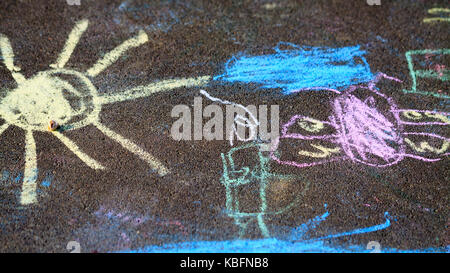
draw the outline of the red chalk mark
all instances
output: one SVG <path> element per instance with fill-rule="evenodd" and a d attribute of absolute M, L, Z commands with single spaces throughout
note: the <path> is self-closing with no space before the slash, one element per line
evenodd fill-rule
<path fill-rule="evenodd" d="M 178 221 L 174 220 L 176 221 L 163 221 L 158 223 L 158 224 L 167 226 L 172 225 L 173 225 L 177 226 L 179 230 L 180 230 L 182 234 L 187 236 L 188 235 L 186 229 L 182 223 Z"/>
<path fill-rule="evenodd" d="M 131 246 L 130 240 L 127 235 L 123 232 L 120 234 L 121 238 L 118 242 L 117 244 L 117 248 L 119 249 L 123 249 L 130 248 Z"/>
<path fill-rule="evenodd" d="M 148 221 L 151 221 L 160 226 L 176 226 L 181 233 L 186 236 L 188 235 L 186 227 L 178 220 L 170 220 L 162 221 L 151 219 L 147 217 L 131 217 L 126 214 L 128 213 L 118 212 L 111 210 L 107 211 L 102 205 L 99 210 L 93 213 L 98 217 L 103 217 L 116 219 L 120 217 L 122 222 L 128 222 L 134 226 L 138 226 L 143 224 Z"/>
<path fill-rule="evenodd" d="M 423 207 L 420 205 L 418 205 L 418 208 L 422 209 L 424 211 L 429 212 L 430 210 L 430 209 Z"/>
<path fill-rule="evenodd" d="M 125 233 L 122 232 L 121 235 L 122 239 L 126 241 L 127 242 L 131 241 L 130 240 Z"/>
<path fill-rule="evenodd" d="M 444 75 L 443 72 L 444 70 L 445 72 L 446 67 L 445 65 L 437 64 L 433 66 L 433 70 L 434 70 L 438 73 L 439 77 L 442 77 Z"/>

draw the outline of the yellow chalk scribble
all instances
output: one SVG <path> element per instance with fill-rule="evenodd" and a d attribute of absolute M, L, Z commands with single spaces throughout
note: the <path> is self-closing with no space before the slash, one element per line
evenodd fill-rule
<path fill-rule="evenodd" d="M 20 204 L 27 205 L 37 202 L 36 188 L 37 170 L 36 146 L 32 131 L 39 131 L 53 134 L 81 160 L 92 169 L 101 170 L 105 168 L 102 164 L 93 159 L 82 151 L 74 142 L 64 135 L 63 131 L 72 130 L 89 125 L 94 125 L 106 135 L 120 144 L 126 149 L 139 157 L 157 171 L 162 176 L 171 172 L 161 162 L 136 144 L 113 131 L 100 123 L 99 115 L 104 104 L 127 101 L 149 96 L 154 93 L 161 92 L 183 87 L 205 86 L 209 81 L 210 76 L 192 78 L 164 80 L 130 89 L 118 94 L 99 95 L 90 78 L 96 76 L 119 59 L 124 52 L 132 48 L 140 46 L 148 41 L 148 36 L 142 31 L 135 37 L 126 41 L 108 53 L 84 73 L 70 69 L 64 68 L 82 35 L 88 27 L 88 20 L 82 20 L 78 22 L 70 33 L 65 45 L 56 62 L 50 65 L 51 69 L 40 72 L 28 79 L 18 72 L 20 68 L 14 65 L 14 57 L 11 45 L 7 37 L 0 33 L 0 51 L 3 59 L 3 63 L 10 72 L 17 83 L 17 88 L 7 92 L 5 97 L 0 100 L 0 117 L 6 121 L 0 128 L 0 135 L 11 125 L 17 126 L 26 131 L 25 169 Z M 57 122 L 60 126 L 60 130 L 47 131 L 49 121 Z"/>
<path fill-rule="evenodd" d="M 104 169 L 104 167 L 99 163 L 90 157 L 80 150 L 80 148 L 71 140 L 62 134 L 62 133 L 56 131 L 52 133 L 67 147 L 85 163 L 85 164 L 94 169 Z"/>
<path fill-rule="evenodd" d="M 82 34 L 85 32 L 88 26 L 88 20 L 82 20 L 78 22 L 77 22 L 71 33 L 69 35 L 68 39 L 67 39 L 63 50 L 60 55 L 55 64 L 51 64 L 50 67 L 55 68 L 63 68 L 69 59 L 80 39 Z"/>
<path fill-rule="evenodd" d="M 433 9 L 429 9 L 428 12 L 428 13 L 432 14 L 445 13 L 450 13 L 450 9 L 444 8 L 431 8 Z"/>
<path fill-rule="evenodd" d="M 3 57 L 3 61 L 6 68 L 10 71 L 12 76 L 18 84 L 24 80 L 24 76 L 18 72 L 22 69 L 19 67 L 14 65 L 14 57 L 13 50 L 8 38 L 2 34 L 0 34 L 0 52 Z"/>
<path fill-rule="evenodd" d="M 37 169 L 36 150 L 36 146 L 32 130 L 26 130 L 25 151 L 25 166 L 24 177 L 22 187 L 22 191 L 20 201 L 21 205 L 26 205 L 34 203 L 37 201 L 36 191 Z"/>
<path fill-rule="evenodd" d="M 123 43 L 107 54 L 101 59 L 91 68 L 87 71 L 87 75 L 94 77 L 96 76 L 113 63 L 126 51 L 131 48 L 140 46 L 148 41 L 148 37 L 146 33 L 141 30 L 138 35 L 138 36 L 128 40 Z"/>
<path fill-rule="evenodd" d="M 340 148 L 338 147 L 332 148 L 328 148 L 321 145 L 309 144 L 313 147 L 321 151 L 320 153 L 316 152 L 312 152 L 300 150 L 298 153 L 299 155 L 312 157 L 315 158 L 325 158 L 329 156 L 334 153 L 338 153 L 340 152 Z"/>
<path fill-rule="evenodd" d="M 407 138 L 405 138 L 405 142 L 409 145 L 415 150 L 419 152 L 428 152 L 426 151 L 437 153 L 435 154 L 440 154 L 444 153 L 448 149 L 450 142 L 446 141 L 443 142 L 441 148 L 436 148 L 430 145 L 428 142 L 424 141 L 420 143 L 420 146 L 415 146 L 417 145 Z"/>
<path fill-rule="evenodd" d="M 139 87 L 133 88 L 129 90 L 122 92 L 118 94 L 104 95 L 99 98 L 101 103 L 104 104 L 132 100 L 148 96 L 154 93 L 165 91 L 167 91 L 178 88 L 183 87 L 203 86 L 207 84 L 210 80 L 210 76 L 204 76 L 196 78 L 178 79 L 174 79 L 166 80 Z"/>
<path fill-rule="evenodd" d="M 144 161 L 148 163 L 152 168 L 157 170 L 159 175 L 163 176 L 170 172 L 169 170 L 153 156 L 134 143 L 111 130 L 102 124 L 96 123 L 96 127 L 106 135 L 120 144 L 125 148 L 137 155 Z"/>
<path fill-rule="evenodd" d="M 450 124 L 450 119 L 446 116 L 438 113 L 430 112 L 424 112 L 424 114 L 422 114 L 416 111 L 410 110 L 407 111 L 403 111 L 402 114 L 405 117 L 412 120 L 417 120 L 424 119 L 426 115 L 426 117 L 439 120 L 443 122 L 443 123 Z"/>
<path fill-rule="evenodd" d="M 409 119 L 416 120 L 422 119 L 422 114 L 418 112 L 414 111 L 405 111 L 401 113 L 403 114 L 403 116 Z"/>
<path fill-rule="evenodd" d="M 311 118 L 303 118 L 303 120 L 299 121 L 298 122 L 299 126 L 303 129 L 309 132 L 313 132 L 315 133 L 321 131 L 324 127 L 324 123 L 318 120 Z"/>
<path fill-rule="evenodd" d="M 450 17 L 433 17 L 431 18 L 424 18 L 423 21 L 424 23 L 439 22 L 450 22 Z M 431 8 L 433 9 L 429 9 L 428 12 L 430 14 L 437 14 L 450 13 L 450 9 L 444 8 Z"/>
<path fill-rule="evenodd" d="M 9 124 L 6 123 L 0 126 L 0 135 L 2 135 L 5 130 L 9 127 Z"/>
<path fill-rule="evenodd" d="M 430 112 L 426 112 L 425 115 L 428 117 L 437 119 L 445 123 L 450 124 L 450 119 L 448 117 L 441 114 L 434 113 Z"/>

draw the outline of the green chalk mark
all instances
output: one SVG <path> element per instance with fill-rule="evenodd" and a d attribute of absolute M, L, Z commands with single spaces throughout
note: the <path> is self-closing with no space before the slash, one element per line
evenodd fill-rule
<path fill-rule="evenodd" d="M 445 69 L 442 74 L 431 70 L 414 70 L 414 67 L 412 59 L 413 55 L 438 54 L 450 54 L 450 49 L 439 49 L 433 50 L 427 49 L 425 50 L 414 50 L 406 52 L 405 54 L 412 81 L 412 85 L 411 90 L 403 90 L 404 93 L 411 93 L 440 98 L 450 99 L 450 96 L 436 92 L 432 91 L 423 91 L 417 90 L 417 77 L 426 78 L 431 78 L 438 79 L 442 81 L 447 81 L 450 79 L 449 70 Z"/>
<path fill-rule="evenodd" d="M 249 223 L 256 220 L 261 233 L 265 237 L 269 237 L 270 233 L 266 225 L 264 218 L 267 214 L 275 215 L 283 213 L 293 207 L 301 198 L 309 188 L 310 182 L 303 179 L 304 187 L 301 193 L 290 203 L 284 208 L 273 211 L 267 211 L 267 205 L 266 192 L 269 180 L 274 178 L 279 179 L 301 179 L 301 177 L 293 175 L 288 175 L 274 174 L 269 171 L 269 158 L 263 155 L 259 148 L 260 144 L 254 143 L 249 143 L 231 149 L 226 155 L 221 154 L 224 172 L 220 180 L 225 187 L 226 193 L 226 206 L 227 214 L 234 219 L 236 225 L 240 228 L 239 235 L 241 237 L 245 236 L 245 231 Z M 243 212 L 240 207 L 238 195 L 239 186 L 251 183 L 255 181 L 259 182 L 259 196 L 261 203 L 258 212 L 251 213 Z M 237 151 L 248 149 L 256 148 L 258 162 L 255 166 L 249 167 L 243 167 L 237 171 L 232 155 Z"/>

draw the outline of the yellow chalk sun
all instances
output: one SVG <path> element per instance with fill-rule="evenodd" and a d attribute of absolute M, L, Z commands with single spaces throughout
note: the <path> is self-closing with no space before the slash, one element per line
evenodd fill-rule
<path fill-rule="evenodd" d="M 145 97 L 157 92 L 161 92 L 181 87 L 205 86 L 211 78 L 207 76 L 194 78 L 174 79 L 161 81 L 123 91 L 116 94 L 100 95 L 90 79 L 96 76 L 112 64 L 128 49 L 140 46 L 148 41 L 148 35 L 142 31 L 136 36 L 126 41 L 108 53 L 85 72 L 81 72 L 65 68 L 65 64 L 69 59 L 81 36 L 88 26 L 88 20 L 80 20 L 69 35 L 63 50 L 55 63 L 50 65 L 50 70 L 42 71 L 27 80 L 20 72 L 20 68 L 14 64 L 14 54 L 8 38 L 0 33 L 0 52 L 3 57 L 3 62 L 18 85 L 15 89 L 7 92 L 6 96 L 0 101 L 0 117 L 6 121 L 0 127 L 0 136 L 11 124 L 23 129 L 26 135 L 25 146 L 25 168 L 20 203 L 24 205 L 32 204 L 37 202 L 36 183 L 38 173 L 35 141 L 33 135 L 33 131 L 43 131 L 53 134 L 87 165 L 94 169 L 104 169 L 103 165 L 83 152 L 75 143 L 59 131 L 48 131 L 47 127 L 50 120 L 54 120 L 63 126 L 65 130 L 71 130 L 90 125 L 94 125 L 107 136 L 114 140 L 146 162 L 162 176 L 170 172 L 161 162 L 136 144 L 100 123 L 99 115 L 103 105 Z"/>

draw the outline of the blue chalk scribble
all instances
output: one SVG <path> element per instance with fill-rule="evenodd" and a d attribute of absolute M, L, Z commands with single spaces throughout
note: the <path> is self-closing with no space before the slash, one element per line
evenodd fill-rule
<path fill-rule="evenodd" d="M 42 181 L 41 185 L 45 187 L 49 187 L 51 184 L 52 178 L 50 177 L 46 177 L 45 180 Z"/>
<path fill-rule="evenodd" d="M 1 180 L 0 178 L 0 180 L 3 181 L 7 181 L 9 178 L 9 172 L 5 170 L 2 172 Z"/>
<path fill-rule="evenodd" d="M 391 225 L 388 212 L 385 212 L 385 219 L 386 219 L 385 223 L 377 225 L 364 228 L 355 229 L 347 232 L 343 232 L 338 234 L 328 235 L 320 238 L 314 239 L 317 240 L 323 240 L 327 239 L 336 238 L 344 236 L 349 236 L 357 234 L 367 233 L 385 229 Z"/>
<path fill-rule="evenodd" d="M 5 170 L 1 172 L 0 179 L 0 183 L 1 181 L 3 185 L 8 186 L 12 186 L 12 185 L 21 183 L 21 179 L 23 175 L 21 172 L 10 172 Z"/>
<path fill-rule="evenodd" d="M 292 229 L 290 235 L 290 239 L 293 240 L 297 240 L 300 238 L 305 238 L 308 231 L 316 228 L 321 222 L 325 221 L 328 216 L 329 216 L 329 212 L 327 210 L 323 215 L 319 216 L 317 216 L 314 218 L 309 220 L 305 223 L 299 226 Z M 324 204 L 325 209 L 327 208 L 327 204 Z"/>
<path fill-rule="evenodd" d="M 187 242 L 172 244 L 168 244 L 161 246 L 154 245 L 141 248 L 134 250 L 125 250 L 119 252 L 123 253 L 369 253 L 373 251 L 363 246 L 350 246 L 342 247 L 329 245 L 322 241 L 296 242 L 281 240 L 274 238 L 267 238 L 269 239 L 249 240 L 215 241 L 203 241 Z M 417 249 L 407 250 L 391 248 L 382 248 L 381 253 L 446 253 L 445 248 L 437 248 Z"/>
<path fill-rule="evenodd" d="M 325 213 L 310 220 L 298 227 L 292 229 L 288 239 L 271 238 L 256 240 L 207 241 L 197 241 L 172 244 L 167 244 L 163 246 L 149 246 L 134 250 L 125 250 L 120 252 L 133 253 L 172 253 L 176 252 L 181 253 L 237 253 L 241 252 L 250 253 L 293 253 L 297 252 L 308 253 L 328 253 L 333 252 L 337 253 L 372 252 L 365 246 L 360 246 L 356 245 L 343 247 L 329 244 L 325 244 L 325 240 L 333 238 L 377 231 L 388 228 L 391 225 L 389 213 L 385 212 L 384 216 L 386 220 L 385 223 L 364 228 L 355 229 L 350 231 L 325 236 L 318 238 L 307 238 L 306 233 L 311 230 L 314 229 L 330 215 L 327 210 Z M 436 249 L 402 250 L 387 248 L 382 250 L 382 252 L 443 252 L 443 249 Z M 328 205 L 325 204 L 325 210 Z"/>
<path fill-rule="evenodd" d="M 268 55 L 232 57 L 225 65 L 225 72 L 221 75 L 215 76 L 214 80 L 229 82 L 257 83 L 261 84 L 263 88 L 278 88 L 282 89 L 284 94 L 289 94 L 304 89 L 321 87 L 326 88 L 341 89 L 351 85 L 370 81 L 374 77 L 364 56 L 366 52 L 360 49 L 359 45 L 355 46 L 338 48 L 317 47 L 303 46 L 301 47 L 291 43 L 281 42 L 274 49 L 276 53 Z M 280 45 L 290 47 L 290 49 L 280 49 Z"/>
<path fill-rule="evenodd" d="M 19 173 L 15 179 L 15 183 L 20 183 L 22 177 L 22 173 Z"/>

